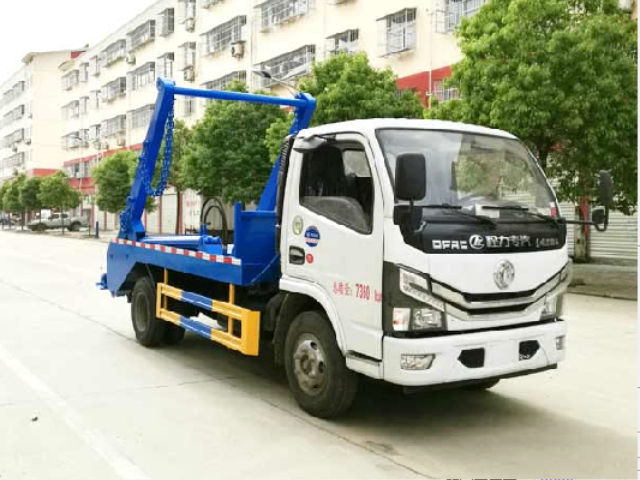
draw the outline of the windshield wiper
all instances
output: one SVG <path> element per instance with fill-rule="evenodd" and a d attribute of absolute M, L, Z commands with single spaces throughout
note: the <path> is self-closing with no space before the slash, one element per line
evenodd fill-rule
<path fill-rule="evenodd" d="M 477 215 L 468 212 L 462 211 L 462 207 L 458 205 L 453 205 L 446 203 L 441 204 L 432 204 L 419 206 L 420 208 L 427 209 L 443 209 L 450 210 L 455 213 L 459 215 L 464 216 L 468 218 L 472 218 L 483 223 L 492 225 L 493 226 L 497 226 L 497 223 L 489 217 Z"/>
<path fill-rule="evenodd" d="M 556 226 L 560 225 L 559 224 L 558 219 L 553 217 L 542 214 L 532 211 L 528 207 L 522 206 L 493 206 L 483 205 L 482 208 L 489 210 L 502 210 L 519 211 L 544 220 L 552 223 Z"/>

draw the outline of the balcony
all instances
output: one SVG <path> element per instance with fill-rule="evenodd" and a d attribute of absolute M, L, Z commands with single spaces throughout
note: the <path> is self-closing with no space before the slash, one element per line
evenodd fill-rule
<path fill-rule="evenodd" d="M 102 66 L 107 67 L 113 64 L 121 59 L 124 59 L 126 55 L 126 43 L 127 43 L 125 39 L 121 39 L 114 42 L 101 52 L 101 62 Z"/>
<path fill-rule="evenodd" d="M 129 45 L 128 49 L 130 52 L 134 51 L 142 46 L 154 41 L 155 39 L 155 27 L 156 23 L 155 20 L 149 20 L 137 27 L 132 31 L 127 34 L 128 43 Z"/>
<path fill-rule="evenodd" d="M 76 69 L 66 74 L 62 78 L 62 86 L 63 90 L 70 90 L 74 87 L 79 84 L 80 74 L 79 70 Z"/>
<path fill-rule="evenodd" d="M 332 35 L 328 37 L 325 45 L 326 51 L 329 55 L 335 55 L 339 53 L 343 53 L 350 54 L 355 53 L 358 49 L 359 29 L 352 29 Z"/>
<path fill-rule="evenodd" d="M 203 54 L 209 54 L 225 50 L 234 43 L 242 41 L 246 39 L 246 34 L 245 30 L 246 22 L 246 16 L 237 16 L 231 20 L 215 27 L 202 35 Z"/>
<path fill-rule="evenodd" d="M 312 11 L 314 7 L 314 0 L 269 0 L 260 4 L 256 5 L 257 15 L 257 21 L 261 31 L 267 31 L 282 24 L 290 22 L 302 16 L 306 15 Z"/>
<path fill-rule="evenodd" d="M 315 45 L 308 45 L 295 50 L 273 58 L 256 66 L 257 70 L 265 70 L 273 77 L 280 80 L 289 80 L 307 74 L 310 70 L 312 64 L 315 59 Z M 262 88 L 268 88 L 277 82 L 270 78 L 262 78 Z"/>
<path fill-rule="evenodd" d="M 104 102 L 109 102 L 113 101 L 118 98 L 126 95 L 126 77 L 120 77 L 115 80 L 104 85 L 101 90 L 101 100 Z"/>

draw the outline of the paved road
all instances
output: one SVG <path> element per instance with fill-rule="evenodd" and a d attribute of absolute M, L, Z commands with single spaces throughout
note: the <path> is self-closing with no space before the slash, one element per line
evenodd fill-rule
<path fill-rule="evenodd" d="M 11 478 L 317 478 L 636 478 L 636 327 L 637 303 L 583 296 L 569 296 L 567 311 L 570 328 L 568 359 L 559 370 L 503 382 L 490 393 L 452 391 L 406 396 L 384 385 L 365 383 L 350 416 L 331 422 L 310 418 L 299 410 L 289 394 L 283 374 L 266 359 L 245 358 L 190 334 L 180 346 L 148 351 L 134 342 L 127 303 L 94 288 L 104 262 L 106 245 L 90 241 L 0 232 L 0 478 Z"/>

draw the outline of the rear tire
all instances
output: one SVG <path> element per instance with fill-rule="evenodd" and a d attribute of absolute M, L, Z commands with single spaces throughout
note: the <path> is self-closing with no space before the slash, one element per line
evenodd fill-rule
<path fill-rule="evenodd" d="M 464 390 L 477 391 L 481 391 L 490 389 L 499 383 L 500 379 L 495 379 L 493 380 L 483 381 L 475 384 L 471 384 L 462 388 L 466 389 Z"/>
<path fill-rule="evenodd" d="M 163 338 L 163 342 L 167 345 L 175 345 L 179 343 L 183 340 L 185 333 L 185 329 L 173 323 L 166 322 Z"/>
<path fill-rule="evenodd" d="M 75 232 L 80 231 L 81 225 L 79 222 L 73 222 L 69 227 L 69 231 L 71 231 Z"/>
<path fill-rule="evenodd" d="M 348 369 L 344 357 L 337 344 L 335 333 L 326 315 L 317 311 L 307 311 L 299 314 L 294 320 L 288 331 L 285 346 L 285 365 L 289 386 L 300 407 L 312 416 L 323 418 L 335 417 L 345 412 L 352 404 L 357 391 L 358 378 L 356 373 Z"/>
<path fill-rule="evenodd" d="M 155 315 L 156 301 L 156 293 L 153 283 L 149 277 L 141 277 L 135 284 L 131 297 L 131 312 L 132 322 L 137 341 L 145 347 L 154 347 L 160 344 L 163 339 L 166 330 L 167 322 L 157 318 Z"/>

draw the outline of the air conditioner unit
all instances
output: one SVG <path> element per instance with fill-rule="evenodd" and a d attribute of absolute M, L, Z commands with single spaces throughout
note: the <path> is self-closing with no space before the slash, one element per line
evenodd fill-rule
<path fill-rule="evenodd" d="M 212 6 L 213 5 L 213 1 L 211 0 L 203 0 L 203 4 L 202 7 L 206 9 Z"/>
<path fill-rule="evenodd" d="M 240 42 L 233 43 L 231 46 L 231 55 L 235 58 L 241 58 L 244 56 L 245 50 L 245 42 L 243 41 L 238 41 Z"/>
<path fill-rule="evenodd" d="M 125 138 L 118 138 L 117 141 L 117 145 L 120 146 L 124 146 L 126 145 L 126 141 Z"/>
<path fill-rule="evenodd" d="M 191 17 L 192 18 L 187 18 L 185 22 L 185 29 L 190 32 L 194 31 L 195 27 L 195 18 Z"/>
<path fill-rule="evenodd" d="M 13 152 L 17 152 L 18 151 L 18 147 L 17 144 L 13 144 L 12 146 L 12 150 Z"/>
<path fill-rule="evenodd" d="M 193 82 L 195 79 L 195 73 L 193 69 L 194 68 L 188 67 L 190 68 L 185 69 L 183 73 L 183 77 L 185 81 Z"/>
<path fill-rule="evenodd" d="M 126 63 L 131 65 L 135 65 L 136 61 L 136 59 L 135 55 L 131 54 L 127 54 L 126 57 Z"/>
<path fill-rule="evenodd" d="M 24 141 L 24 142 L 26 145 L 30 145 L 32 141 L 31 138 L 26 138 Z"/>

